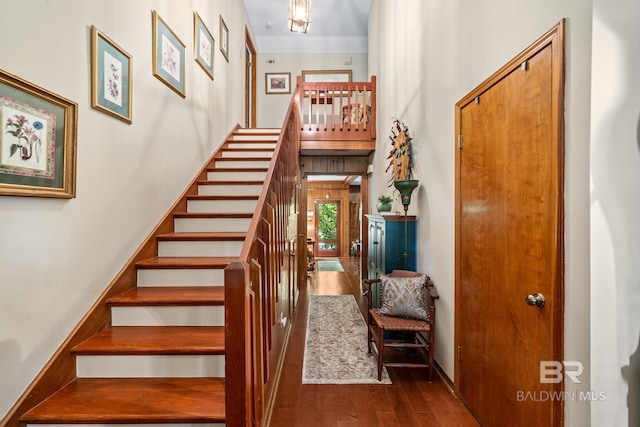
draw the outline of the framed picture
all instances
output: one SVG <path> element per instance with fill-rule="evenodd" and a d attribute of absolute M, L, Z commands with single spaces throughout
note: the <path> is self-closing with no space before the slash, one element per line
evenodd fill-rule
<path fill-rule="evenodd" d="M 302 82 L 352 82 L 352 70 L 310 70 L 306 71 L 302 70 Z"/>
<path fill-rule="evenodd" d="M 220 41 L 219 46 L 220 44 L 220 50 L 225 58 L 228 63 L 229 61 L 229 55 L 228 57 L 229 49 L 229 31 L 223 18 L 220 14 L 220 36 L 219 34 Z"/>
<path fill-rule="evenodd" d="M 211 33 L 206 26 L 197 12 L 194 12 L 194 57 L 199 66 L 205 71 L 212 81 L 214 78 L 214 39 Z"/>
<path fill-rule="evenodd" d="M 291 94 L 291 87 L 290 83 L 291 77 L 291 73 L 290 72 L 286 73 L 265 73 L 266 83 L 266 94 Z"/>
<path fill-rule="evenodd" d="M 95 27 L 91 27 L 91 107 L 128 123 L 132 123 L 132 57 Z"/>
<path fill-rule="evenodd" d="M 153 75 L 155 76 L 178 94 L 184 98 L 185 94 L 185 45 L 168 26 L 162 18 L 158 15 L 156 11 L 152 11 L 152 27 L 153 53 L 152 63 Z"/>
<path fill-rule="evenodd" d="M 75 198 L 75 181 L 77 122 L 78 109 L 77 104 L 7 72 L 0 69 L 0 121 L 2 125 L 0 136 L 0 195 L 69 198 Z"/>

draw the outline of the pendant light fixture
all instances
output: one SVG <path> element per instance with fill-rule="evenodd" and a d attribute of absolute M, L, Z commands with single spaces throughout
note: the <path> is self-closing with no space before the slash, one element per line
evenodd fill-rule
<path fill-rule="evenodd" d="M 289 0 L 288 17 L 288 28 L 293 32 L 306 33 L 311 21 L 311 0 Z"/>

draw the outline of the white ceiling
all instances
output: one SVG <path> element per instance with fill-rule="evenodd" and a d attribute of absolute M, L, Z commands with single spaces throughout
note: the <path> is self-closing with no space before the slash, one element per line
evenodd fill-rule
<path fill-rule="evenodd" d="M 368 14 L 372 0 L 312 0 L 311 7 L 311 22 L 307 34 L 292 33 L 287 28 L 288 0 L 243 0 L 255 34 L 258 52 L 289 53 L 337 53 L 346 52 L 359 53 L 367 51 L 368 26 Z"/>

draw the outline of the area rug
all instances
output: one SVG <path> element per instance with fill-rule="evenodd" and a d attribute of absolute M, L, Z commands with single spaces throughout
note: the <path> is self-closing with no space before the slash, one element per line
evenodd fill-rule
<path fill-rule="evenodd" d="M 317 261 L 318 271 L 337 271 L 341 272 L 344 271 L 342 266 L 339 260 L 319 260 Z"/>
<path fill-rule="evenodd" d="M 365 322 L 361 314 L 354 297 L 350 295 L 309 295 L 309 303 L 302 377 L 302 384 L 391 384 L 387 371 L 383 368 L 382 382 L 377 380 L 377 362 L 374 353 L 367 353 L 367 331 Z"/>

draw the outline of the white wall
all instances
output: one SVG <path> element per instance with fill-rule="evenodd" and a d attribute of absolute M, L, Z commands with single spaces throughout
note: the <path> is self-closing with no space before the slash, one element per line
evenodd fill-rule
<path fill-rule="evenodd" d="M 387 194 L 386 158 L 392 117 L 397 117 L 409 127 L 415 150 L 415 176 L 421 183 L 409 211 L 418 215 L 418 269 L 429 273 L 439 290 L 436 359 L 450 378 L 454 375 L 454 224 L 455 156 L 454 113 L 455 103 L 562 19 L 567 17 L 566 76 L 565 244 L 566 258 L 565 281 L 565 359 L 582 361 L 589 372 L 590 347 L 589 324 L 589 152 L 591 37 L 591 2 L 587 0 L 496 0 L 464 1 L 406 0 L 400 3 L 374 0 L 369 17 L 369 73 L 378 75 L 378 144 L 374 161 L 369 210 L 373 209 L 378 194 Z M 589 426 L 589 403 L 566 402 L 566 426 Z M 566 384 L 567 391 L 589 389 L 589 374 L 584 373 L 581 385 Z"/>
<path fill-rule="evenodd" d="M 21 77 L 78 103 L 77 198 L 69 200 L 34 198 L 0 197 L 0 417 L 6 413 L 198 171 L 235 124 L 244 122 L 244 33 L 248 22 L 243 2 L 196 0 L 183 1 L 157 0 L 30 0 L 26 1 L 2 1 L 0 17 L 0 68 Z M 129 125 L 90 108 L 90 25 L 95 26 L 133 56 L 133 124 Z M 186 45 L 186 99 L 181 98 L 152 75 L 152 45 L 151 12 L 154 8 Z M 193 60 L 193 11 L 200 14 L 216 39 L 215 62 L 215 80 L 211 81 Z M 219 13 L 223 15 L 230 32 L 230 56 L 228 64 L 218 50 Z"/>
<path fill-rule="evenodd" d="M 592 424 L 600 426 L 640 426 L 640 317 L 637 312 L 640 305 L 640 271 L 637 266 L 640 255 L 640 82 L 640 29 L 636 23 L 640 10 L 640 0 L 594 0 L 591 102 L 591 253 L 591 342 L 592 362 L 591 389 L 607 391 L 607 400 L 592 405 Z"/>
<path fill-rule="evenodd" d="M 278 127 L 282 126 L 286 112 L 291 101 L 292 94 L 265 94 L 265 73 L 291 73 L 291 90 L 294 91 L 296 86 L 296 76 L 301 76 L 303 70 L 352 70 L 352 81 L 368 81 L 368 55 L 364 53 L 313 53 L 303 54 L 258 52 L 257 73 L 257 127 Z M 351 64 L 345 64 L 347 58 L 351 59 Z M 274 59 L 274 63 L 267 62 Z"/>

